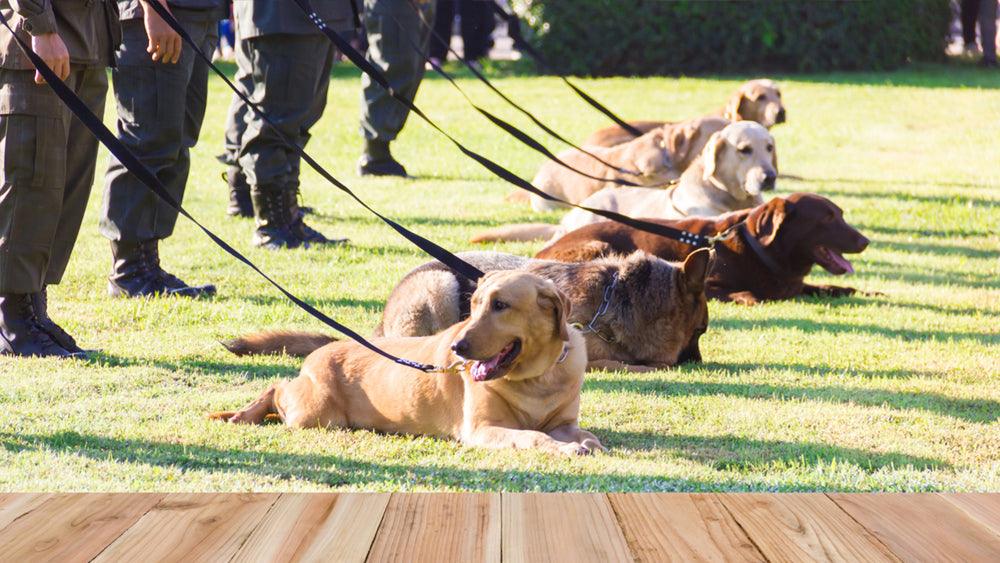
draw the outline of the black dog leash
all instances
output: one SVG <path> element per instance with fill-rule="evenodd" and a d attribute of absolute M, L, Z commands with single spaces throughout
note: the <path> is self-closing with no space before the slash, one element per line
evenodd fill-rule
<path fill-rule="evenodd" d="M 155 175 L 121 142 L 85 104 L 14 31 L 6 17 L 0 11 L 0 22 L 8 29 L 22 51 L 56 94 L 67 107 L 118 160 L 149 189 L 181 215 L 191 221 L 217 245 L 230 255 L 252 269 L 299 307 L 317 319 L 372 351 L 398 364 L 427 373 L 449 371 L 453 366 L 441 367 L 401 358 L 381 349 L 351 329 L 328 316 L 290 292 L 264 272 L 246 257 L 195 219 L 165 188 Z M 151 2 L 145 5 L 154 6 L 159 2 Z"/>
<path fill-rule="evenodd" d="M 293 0 L 314 24 L 348 59 L 398 101 L 453 143 L 462 153 L 474 160 L 498 177 L 519 188 L 530 192 L 546 200 L 570 207 L 578 208 L 639 230 L 675 240 L 698 247 L 710 245 L 711 237 L 693 233 L 654 223 L 635 219 L 615 212 L 570 203 L 538 189 L 530 183 L 502 166 L 465 146 L 431 119 L 414 103 L 394 90 L 382 71 L 373 65 L 346 40 L 333 31 L 313 9 L 308 0 Z M 158 14 L 162 8 L 157 8 Z"/>
<path fill-rule="evenodd" d="M 508 33 L 518 50 L 529 55 L 540 66 L 548 72 L 557 76 L 583 100 L 597 110 L 602 113 L 635 137 L 640 137 L 644 133 L 619 117 L 606 107 L 571 82 L 564 76 L 554 71 L 552 66 L 548 64 L 542 56 L 524 37 L 520 25 L 520 18 L 514 13 L 508 13 L 505 8 L 495 1 L 490 0 L 494 10 L 500 17 L 506 21 L 508 28 Z"/>
<path fill-rule="evenodd" d="M 463 97 L 471 107 L 494 124 L 525 145 L 563 167 L 589 179 L 616 184 L 620 186 L 636 187 L 640 185 L 629 181 L 616 178 L 608 178 L 595 176 L 580 170 L 564 161 L 527 133 L 495 115 L 476 104 L 451 75 L 430 58 L 428 54 L 407 35 L 402 25 L 395 16 L 391 16 L 414 51 L 441 76 L 447 80 Z M 622 174 L 641 175 L 637 172 L 625 170 L 598 159 L 601 163 Z"/>
<path fill-rule="evenodd" d="M 152 8 L 194 51 L 229 87 L 257 115 L 268 124 L 284 143 L 304 160 L 326 180 L 345 193 L 420 249 L 446 265 L 458 274 L 471 280 L 476 280 L 485 275 L 479 269 L 464 261 L 449 251 L 426 238 L 411 231 L 372 208 L 344 184 L 329 172 L 296 143 L 287 138 L 271 119 L 218 68 L 197 44 L 169 11 L 158 2 L 150 2 L 145 4 Z"/>
<path fill-rule="evenodd" d="M 509 105 L 524 115 L 547 134 L 557 140 L 610 168 L 624 174 L 639 175 L 635 172 L 626 170 L 608 162 L 592 152 L 570 141 L 537 118 L 534 114 L 515 102 L 497 87 L 474 65 L 452 49 L 447 38 L 442 37 L 434 28 L 433 23 L 428 21 L 422 10 L 416 5 L 417 0 L 410 0 L 411 5 L 422 21 L 428 28 L 436 39 L 448 47 L 448 51 L 464 64 L 467 69 L 479 80 Z M 454 80 L 428 58 L 425 58 L 426 62 L 430 63 L 437 72 L 454 84 Z M 419 48 L 413 47 L 419 52 Z M 462 92 L 463 96 L 468 97 Z"/>

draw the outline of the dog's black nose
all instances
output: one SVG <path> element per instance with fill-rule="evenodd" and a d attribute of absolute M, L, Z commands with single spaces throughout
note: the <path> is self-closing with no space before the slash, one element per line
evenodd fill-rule
<path fill-rule="evenodd" d="M 776 118 L 776 123 L 782 123 L 786 121 L 786 110 L 783 108 L 778 111 Z"/>
<path fill-rule="evenodd" d="M 775 187 L 777 175 L 776 172 L 770 171 L 766 171 L 762 186 L 763 190 L 773 190 Z"/>
<path fill-rule="evenodd" d="M 864 236 L 859 234 L 857 244 L 858 252 L 862 252 L 866 249 L 870 242 L 868 238 Z"/>
<path fill-rule="evenodd" d="M 469 351 L 470 345 L 467 339 L 463 338 L 453 343 L 451 347 L 452 351 L 459 355 L 464 357 Z"/>

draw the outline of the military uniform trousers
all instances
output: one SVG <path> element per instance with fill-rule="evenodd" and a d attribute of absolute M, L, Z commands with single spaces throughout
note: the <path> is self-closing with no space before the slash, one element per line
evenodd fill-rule
<path fill-rule="evenodd" d="M 425 55 L 428 51 L 431 27 L 424 24 L 410 0 L 364 0 L 364 24 L 369 44 L 367 56 L 368 60 L 382 69 L 393 89 L 410 101 L 414 99 L 423 76 L 425 63 L 421 54 L 413 48 L 417 44 Z M 388 142 L 394 140 L 403 127 L 410 110 L 367 76 L 362 75 L 362 87 L 361 131 L 366 139 Z M 427 22 L 434 22 L 435 1 L 419 3 Z"/>
<path fill-rule="evenodd" d="M 175 64 L 154 63 L 146 51 L 148 40 L 141 18 L 122 21 L 124 41 L 116 54 L 117 68 L 112 71 L 113 87 L 118 109 L 117 136 L 156 176 L 177 201 L 182 201 L 190 170 L 190 150 L 197 142 L 206 108 L 208 67 L 185 43 L 180 60 Z M 109 240 L 132 242 L 166 238 L 171 235 L 177 220 L 177 212 L 153 193 L 112 156 L 106 174 L 100 231 Z M 218 40 L 217 25 L 221 12 L 214 10 L 194 10 L 173 8 L 173 14 L 204 52 L 211 54 Z"/>
<path fill-rule="evenodd" d="M 334 54 L 334 46 L 325 36 L 318 33 L 306 35 L 275 33 L 239 39 L 237 50 L 237 62 L 240 68 L 240 86 L 277 127 L 284 136 L 301 147 L 305 147 L 310 137 L 309 130 L 321 117 L 326 105 Z M 245 128 L 242 134 L 239 163 L 251 186 L 258 186 L 265 190 L 294 189 L 298 184 L 300 157 L 275 131 L 252 111 L 244 111 Z"/>
<path fill-rule="evenodd" d="M 94 178 L 98 142 L 85 127 L 62 103 L 48 85 L 34 84 L 34 71 L 0 69 L 0 153 L 2 173 L 0 180 L 0 294 L 38 292 L 46 285 L 60 283 L 79 231 Z M 66 83 L 97 117 L 103 115 L 108 84 L 104 66 L 86 66 L 73 64 Z"/>

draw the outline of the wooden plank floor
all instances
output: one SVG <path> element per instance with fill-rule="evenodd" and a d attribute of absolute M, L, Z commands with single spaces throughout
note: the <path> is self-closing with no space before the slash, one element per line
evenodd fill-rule
<path fill-rule="evenodd" d="M 1000 562 L 1000 494 L 525 494 L 491 493 L 431 494 L 150 494 L 0 494 L 0 561 L 339 561 L 466 562 L 533 561 L 915 561 Z"/>

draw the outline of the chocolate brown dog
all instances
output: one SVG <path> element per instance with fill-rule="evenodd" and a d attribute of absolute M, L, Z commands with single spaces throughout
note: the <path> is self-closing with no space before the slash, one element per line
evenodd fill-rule
<path fill-rule="evenodd" d="M 836 297 L 851 295 L 857 291 L 853 288 L 828 285 L 809 285 L 802 281 L 816 263 L 836 276 L 854 271 L 852 265 L 842 254 L 863 252 L 869 243 L 868 239 L 844 221 L 842 210 L 829 200 L 816 194 L 796 193 L 786 197 L 774 199 L 753 209 L 729 213 L 716 219 L 694 218 L 679 220 L 645 220 L 708 236 L 730 230 L 729 236 L 715 246 L 716 256 L 706 281 L 706 294 L 709 298 L 751 305 L 763 301 L 788 299 L 801 295 L 814 295 Z M 695 249 L 689 245 L 609 221 L 589 225 L 569 233 L 540 251 L 535 257 L 553 260 L 581 261 L 611 254 L 627 254 L 641 250 L 668 260 L 680 260 Z"/>

